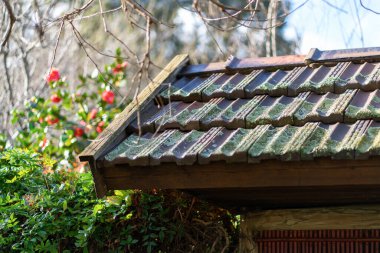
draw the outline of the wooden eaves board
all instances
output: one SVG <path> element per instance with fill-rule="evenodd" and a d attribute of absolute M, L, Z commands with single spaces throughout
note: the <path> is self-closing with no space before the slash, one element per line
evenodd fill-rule
<path fill-rule="evenodd" d="M 158 166 L 149 166 L 143 167 L 123 165 L 108 167 L 100 162 L 98 166 L 109 189 L 125 189 L 129 188 L 148 189 L 156 188 L 169 189 L 184 189 L 203 198 L 229 208 L 240 207 L 249 209 L 260 208 L 278 208 L 343 204 L 380 203 L 380 158 L 374 157 L 367 160 L 335 160 L 323 158 L 311 161 L 301 161 L 287 162 L 272 160 L 267 160 L 256 164 L 244 163 L 238 163 L 232 164 L 221 162 L 212 163 L 208 165 L 179 166 L 174 164 L 165 164 Z"/>
<path fill-rule="evenodd" d="M 114 147 L 126 137 L 126 127 L 137 117 L 137 112 L 141 109 L 155 96 L 164 88 L 163 83 L 171 83 L 179 71 L 189 62 L 189 58 L 187 54 L 183 54 L 175 56 L 170 62 L 153 80 L 137 97 L 134 101 L 132 101 L 92 143 L 79 155 L 80 161 L 88 161 L 90 165 L 94 180 L 97 196 L 101 197 L 106 194 L 107 188 L 102 175 L 97 167 L 96 160 Z"/>

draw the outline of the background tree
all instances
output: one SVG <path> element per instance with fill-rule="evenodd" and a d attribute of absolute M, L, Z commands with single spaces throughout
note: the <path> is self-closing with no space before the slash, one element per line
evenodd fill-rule
<path fill-rule="evenodd" d="M 168 1 L 135 1 L 131 0 L 83 1 L 1 0 L 0 10 L 3 15 L 0 24 L 0 29 L 3 33 L 0 51 L 0 81 L 1 89 L 5 91 L 0 94 L 0 130 L 8 136 L 8 140 L 12 141 L 18 133 L 17 128 L 25 129 L 27 125 L 22 118 L 14 125 L 10 123 L 11 110 L 22 106 L 26 100 L 35 95 L 49 96 L 45 77 L 52 67 L 58 67 L 70 84 L 77 85 L 76 74 L 86 75 L 93 71 L 102 72 L 99 66 L 112 62 L 116 48 L 120 48 L 125 61 L 129 63 L 129 73 L 127 81 L 120 87 L 112 87 L 122 103 L 133 97 L 160 69 L 170 58 L 179 53 L 189 53 L 195 63 L 224 60 L 231 54 L 241 57 L 266 56 L 293 53 L 296 43 L 285 39 L 283 35 L 283 22 L 291 8 L 290 1 L 281 2 L 273 0 L 252 1 L 190 1 L 186 0 Z"/>

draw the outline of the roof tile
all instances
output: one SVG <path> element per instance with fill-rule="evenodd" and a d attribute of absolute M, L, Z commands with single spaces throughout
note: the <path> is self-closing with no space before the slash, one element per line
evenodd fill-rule
<path fill-rule="evenodd" d="M 355 94 L 356 90 L 348 90 L 342 94 L 326 93 L 325 95 L 321 95 L 313 93 L 305 99 L 301 105 L 294 115 L 294 120 L 295 124 L 299 125 L 303 125 L 307 122 L 319 122 L 328 123 L 343 122 L 344 112 L 349 103 Z"/>
<path fill-rule="evenodd" d="M 157 165 L 167 162 L 175 163 L 179 165 L 190 165 L 196 163 L 205 164 L 215 161 L 238 162 L 258 162 L 264 159 L 297 160 L 308 160 L 320 157 L 329 157 L 333 159 L 362 159 L 374 155 L 380 155 L 380 121 L 380 101 L 380 63 L 360 61 L 335 61 L 326 63 L 318 62 L 309 66 L 300 64 L 271 68 L 235 68 L 235 64 L 242 64 L 244 60 L 234 59 L 226 72 L 220 69 L 219 73 L 203 72 L 199 75 L 181 77 L 159 94 L 165 104 L 158 108 L 152 99 L 141 111 L 140 125 L 136 118 L 127 129 L 128 137 L 105 157 L 106 163 L 123 163 L 133 166 Z M 142 133 L 140 138 L 136 132 Z"/>
<path fill-rule="evenodd" d="M 328 92 L 333 92 L 334 90 L 333 82 L 330 81 L 333 79 L 329 79 L 329 74 L 332 68 L 324 66 L 321 66 L 316 69 L 306 68 L 299 78 L 289 85 L 288 90 L 288 94 L 291 96 L 295 96 L 301 92 L 312 91 L 321 94 Z"/>
<path fill-rule="evenodd" d="M 368 63 L 360 64 L 356 64 L 350 63 L 346 69 L 343 73 L 341 77 L 341 82 L 336 83 L 335 88 L 335 92 L 339 93 L 343 93 L 346 89 L 364 89 L 362 90 L 371 89 L 369 86 L 368 88 L 369 80 L 368 78 L 372 72 L 374 71 L 376 66 L 374 64 Z M 372 88 L 376 88 L 377 87 L 372 87 Z"/>
<path fill-rule="evenodd" d="M 286 124 L 293 124 L 293 114 L 301 105 L 304 99 L 308 97 L 310 93 L 301 93 L 296 97 L 290 97 L 282 96 L 277 98 L 273 97 L 267 96 L 261 101 L 259 105 L 254 108 L 246 117 L 246 127 L 251 128 L 257 125 L 266 124 L 271 124 L 277 126 L 282 126 Z"/>
<path fill-rule="evenodd" d="M 366 159 L 370 156 L 375 155 L 379 155 L 380 153 L 380 122 L 371 121 L 364 136 L 360 141 L 356 150 L 355 151 L 355 158 L 358 159 Z"/>
<path fill-rule="evenodd" d="M 376 90 L 372 92 L 365 92 L 359 90 L 355 95 L 350 103 L 346 109 L 344 115 L 346 122 L 354 122 L 360 119 L 369 119 L 380 120 L 380 90 Z"/>
<path fill-rule="evenodd" d="M 149 153 L 149 164 L 152 165 L 158 165 L 164 162 L 168 162 L 172 161 L 163 155 L 167 153 L 174 147 L 184 138 L 185 134 L 184 132 L 177 130 L 166 130 L 168 131 L 172 131 L 172 134 L 162 142 L 162 143 Z"/>
<path fill-rule="evenodd" d="M 262 72 L 253 79 L 253 81 L 246 85 L 244 89 L 245 91 L 246 97 L 253 97 L 254 95 L 267 94 L 274 96 L 279 96 L 287 93 L 287 83 L 281 82 L 283 78 L 287 75 L 287 72 L 282 70 L 278 70 L 274 72 L 270 72 L 264 71 Z"/>

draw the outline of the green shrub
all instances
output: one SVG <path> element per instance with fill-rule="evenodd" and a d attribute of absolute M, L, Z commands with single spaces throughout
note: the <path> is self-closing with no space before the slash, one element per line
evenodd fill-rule
<path fill-rule="evenodd" d="M 11 145 L 6 140 L 5 135 L 0 134 L 0 252 L 218 252 L 236 247 L 238 226 L 235 217 L 227 211 L 213 206 L 180 192 L 153 190 L 149 192 L 134 190 L 109 192 L 109 196 L 102 199 L 96 198 L 91 174 L 85 166 L 77 162 L 76 157 L 91 140 L 106 127 L 125 105 L 119 102 L 117 88 L 126 86 L 127 65 L 117 50 L 115 63 L 105 66 L 103 74 L 96 72 L 88 77 L 80 76 L 80 84 L 70 91 L 69 85 L 57 70 L 52 70 L 47 79 L 50 89 L 50 99 L 34 97 L 26 103 L 24 108 L 13 111 L 13 122 L 19 126 L 19 133 L 13 141 L 14 149 L 4 148 Z"/>
<path fill-rule="evenodd" d="M 235 228 L 227 232 L 228 238 L 220 237 L 227 227 L 232 227 L 233 217 L 221 209 L 215 208 L 177 192 L 156 192 L 146 193 L 139 191 L 115 191 L 113 195 L 103 199 L 96 199 L 91 175 L 87 173 L 70 172 L 63 170 L 54 172 L 50 171 L 51 162 L 43 159 L 35 153 L 18 149 L 4 151 L 0 157 L 0 247 L 1 251 L 32 252 L 103 252 L 176 252 L 177 250 L 201 252 L 211 248 L 216 241 L 216 252 L 226 245 L 228 241 L 236 239 Z"/>

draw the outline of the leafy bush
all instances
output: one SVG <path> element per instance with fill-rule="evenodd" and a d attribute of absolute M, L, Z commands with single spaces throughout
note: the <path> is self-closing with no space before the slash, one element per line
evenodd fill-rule
<path fill-rule="evenodd" d="M 0 134 L 0 252 L 12 251 L 21 252 L 219 252 L 233 249 L 239 236 L 236 218 L 227 211 L 213 206 L 180 192 L 153 190 L 149 192 L 134 190 L 110 192 L 108 197 L 101 199 L 96 198 L 91 174 L 75 158 L 83 148 L 103 130 L 121 110 L 124 105 L 118 101 L 116 88 L 126 86 L 126 77 L 127 63 L 122 61 L 119 50 L 116 52 L 116 61 L 104 67 L 104 73 L 100 74 L 96 71 L 90 76 L 80 76 L 80 84 L 72 91 L 68 90 L 70 86 L 55 68 L 46 78 L 50 88 L 50 98 L 34 97 L 26 103 L 24 109 L 13 111 L 13 122 L 20 125 L 19 133 L 13 141 L 16 148 L 5 149 L 7 141 L 4 135 Z"/>
<path fill-rule="evenodd" d="M 4 151 L 0 158 L 0 250 L 5 251 L 36 252 L 97 252 L 102 251 L 113 252 L 169 252 L 188 251 L 204 252 L 213 247 L 215 251 L 220 251 L 225 245 L 229 246 L 228 241 L 236 241 L 237 235 L 232 233 L 237 230 L 232 226 L 232 216 L 223 210 L 213 207 L 177 192 L 158 192 L 146 193 L 139 191 L 115 191 L 113 196 L 109 196 L 104 199 L 96 199 L 91 174 L 65 171 L 49 172 L 52 161 L 46 161 L 33 152 L 14 149 Z"/>
<path fill-rule="evenodd" d="M 67 167 L 71 168 L 76 166 L 75 159 L 78 154 L 89 144 L 89 140 L 95 139 L 98 134 L 112 121 L 116 114 L 120 113 L 124 106 L 115 94 L 120 94 L 117 89 L 126 86 L 126 71 L 127 63 L 123 62 L 119 49 L 116 53 L 116 59 L 114 63 L 105 66 L 104 71 L 100 74 L 96 69 L 91 75 L 79 77 L 80 81 L 73 90 L 68 89 L 70 86 L 61 75 L 58 70 L 53 69 L 45 79 L 50 88 L 50 92 L 49 99 L 34 96 L 29 101 L 25 103 L 25 107 L 19 110 L 14 110 L 12 122 L 20 124 L 18 134 L 14 141 L 16 147 L 21 147 L 35 150 L 59 161 L 55 167 Z M 0 146 L 2 145 L 0 137 Z"/>

